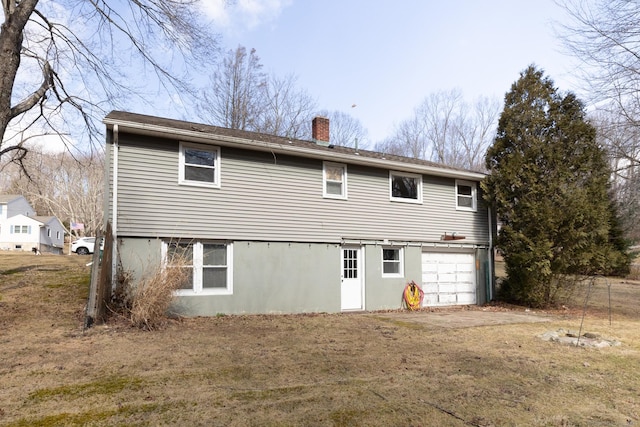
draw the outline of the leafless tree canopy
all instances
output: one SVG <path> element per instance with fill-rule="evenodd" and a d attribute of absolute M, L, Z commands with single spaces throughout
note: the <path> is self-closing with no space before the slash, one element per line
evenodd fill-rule
<path fill-rule="evenodd" d="M 614 173 L 613 185 L 629 238 L 640 240 L 640 203 L 638 199 L 640 182 L 640 2 L 624 0 L 596 0 L 588 2 L 575 0 L 557 0 L 558 4 L 565 9 L 570 19 L 567 24 L 559 26 L 559 32 L 567 49 L 583 64 L 581 68 L 585 91 L 591 95 L 591 104 L 598 106 L 591 116 L 598 131 L 599 142 L 607 148 Z"/>
<path fill-rule="evenodd" d="M 88 155 L 73 156 L 68 152 L 56 154 L 45 153 L 33 148 L 24 159 L 26 169 L 30 172 L 27 177 L 23 169 L 13 164 L 3 170 L 3 175 L 7 183 L 4 189 L 0 185 L 0 192 L 4 190 L 9 194 L 20 194 L 26 197 L 39 215 L 55 215 L 65 225 L 67 233 L 73 232 L 69 229 L 69 222 L 77 222 L 85 224 L 85 235 L 94 235 L 102 225 L 103 211 L 103 192 L 104 156 L 100 150 Z"/>
<path fill-rule="evenodd" d="M 368 138 L 368 133 L 360 121 L 352 116 L 344 112 L 336 110 L 330 111 L 319 111 L 319 115 L 329 118 L 330 122 L 330 140 L 332 144 L 348 147 L 364 149 L 368 148 L 369 143 Z"/>
<path fill-rule="evenodd" d="M 25 140 L 34 135 L 58 135 L 71 145 L 81 143 L 83 138 L 90 140 L 100 135 L 99 121 L 110 108 L 125 108 L 133 97 L 142 102 L 151 98 L 141 82 L 158 79 L 159 87 L 152 90 L 175 96 L 188 96 L 195 93 L 189 83 L 189 73 L 211 64 L 218 42 L 199 12 L 197 0 L 132 0 L 117 2 L 101 0 L 2 0 L 4 19 L 0 32 L 0 159 L 6 156 L 19 163 L 27 151 Z"/>
<path fill-rule="evenodd" d="M 263 66 L 254 48 L 249 53 L 243 45 L 233 50 L 228 51 L 224 59 L 217 67 L 210 79 L 210 85 L 203 93 L 203 101 L 200 106 L 200 118 L 210 124 L 236 129 L 249 130 L 269 134 L 293 138 L 310 138 L 310 123 L 316 107 L 316 102 L 306 91 L 299 89 L 296 85 L 297 78 L 293 74 L 282 77 L 261 72 Z"/>
<path fill-rule="evenodd" d="M 480 97 L 473 105 L 469 105 L 458 90 L 430 94 L 414 111 L 414 115 L 397 126 L 393 135 L 375 147 L 380 151 L 419 158 L 458 167 L 479 171 L 484 169 L 484 153 L 494 137 L 500 106 L 499 101 Z"/>
<path fill-rule="evenodd" d="M 260 104 L 261 92 L 266 84 L 266 75 L 261 71 L 262 65 L 254 48 L 248 53 L 245 47 L 240 46 L 235 50 L 230 50 L 224 58 L 221 64 L 211 76 L 208 89 L 203 92 L 201 109 L 199 109 L 201 118 L 207 122 L 232 129 L 249 130 L 255 127 L 255 119 L 261 108 Z"/>
<path fill-rule="evenodd" d="M 612 190 L 618 205 L 619 214 L 622 220 L 622 226 L 625 236 L 636 242 L 640 240 L 640 168 L 637 163 L 638 155 L 638 141 L 640 141 L 640 128 L 627 120 L 620 114 L 605 108 L 601 108 L 594 111 L 591 115 L 591 119 L 597 130 L 599 144 L 607 149 L 613 173 L 611 184 Z"/>

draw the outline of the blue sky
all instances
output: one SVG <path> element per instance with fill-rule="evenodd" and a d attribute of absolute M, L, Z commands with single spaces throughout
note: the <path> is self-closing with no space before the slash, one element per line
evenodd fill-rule
<path fill-rule="evenodd" d="M 573 59 L 562 53 L 562 47 L 553 29 L 553 23 L 562 19 L 563 11 L 551 0 L 453 0 L 449 1 L 413 0 L 237 0 L 230 6 L 224 6 L 224 0 L 205 0 L 209 13 L 222 35 L 225 51 L 241 45 L 256 49 L 266 71 L 279 75 L 296 74 L 299 86 L 317 99 L 320 109 L 343 111 L 359 119 L 368 131 L 370 142 L 376 142 L 390 135 L 395 124 L 410 117 L 414 108 L 429 94 L 444 90 L 460 89 L 468 101 L 480 96 L 503 97 L 522 70 L 532 63 L 545 70 L 561 90 L 579 90 L 571 74 Z"/>

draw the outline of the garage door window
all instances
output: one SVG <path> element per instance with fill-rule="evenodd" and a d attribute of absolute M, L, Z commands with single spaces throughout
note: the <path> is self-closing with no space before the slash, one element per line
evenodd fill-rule
<path fill-rule="evenodd" d="M 401 248 L 382 248 L 382 277 L 402 277 L 403 273 L 403 254 Z"/>

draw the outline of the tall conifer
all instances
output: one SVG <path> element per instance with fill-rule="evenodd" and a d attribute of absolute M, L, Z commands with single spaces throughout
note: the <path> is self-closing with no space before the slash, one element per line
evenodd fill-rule
<path fill-rule="evenodd" d="M 529 66 L 506 94 L 504 109 L 499 120 L 496 138 L 486 157 L 486 166 L 490 173 L 483 185 L 486 199 L 494 206 L 501 226 L 497 246 L 504 256 L 507 278 L 502 287 L 504 297 L 510 300 L 535 306 L 545 306 L 557 302 L 571 282 L 569 276 L 607 273 L 621 253 L 610 242 L 609 236 L 612 220 L 608 190 L 610 171 L 604 150 L 596 144 L 596 129 L 586 121 L 583 104 L 571 93 L 561 95 L 550 79 L 533 66 Z"/>

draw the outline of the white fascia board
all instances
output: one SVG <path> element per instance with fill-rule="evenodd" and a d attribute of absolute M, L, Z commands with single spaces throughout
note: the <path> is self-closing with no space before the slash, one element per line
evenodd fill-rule
<path fill-rule="evenodd" d="M 397 161 L 367 157 L 361 157 L 356 154 L 334 153 L 328 151 L 277 143 L 247 139 L 202 132 L 114 119 L 106 118 L 102 122 L 107 125 L 118 125 L 120 133 L 125 132 L 142 135 L 166 138 L 168 135 L 185 141 L 242 148 L 253 150 L 283 154 L 367 166 L 371 166 L 389 170 L 393 170 L 451 178 L 455 178 L 479 181 L 486 177 L 486 174 L 476 172 L 455 170 L 424 165 L 413 164 Z"/>

